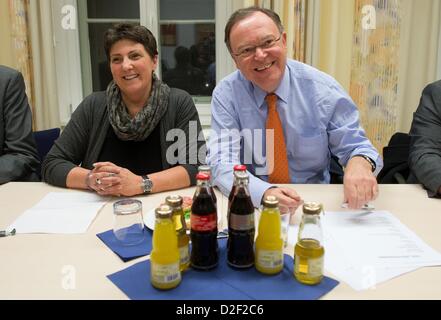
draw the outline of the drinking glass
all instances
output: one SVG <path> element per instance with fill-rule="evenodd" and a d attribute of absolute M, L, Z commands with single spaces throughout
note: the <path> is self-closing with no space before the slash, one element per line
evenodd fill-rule
<path fill-rule="evenodd" d="M 121 199 L 123 200 L 116 201 L 113 206 L 114 218 L 113 232 L 116 238 L 124 245 L 135 245 L 141 243 L 144 238 L 144 226 L 142 210 L 142 202 L 134 199 Z"/>

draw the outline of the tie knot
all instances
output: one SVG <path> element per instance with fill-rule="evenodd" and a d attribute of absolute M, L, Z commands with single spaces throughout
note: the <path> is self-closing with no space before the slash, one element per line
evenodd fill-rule
<path fill-rule="evenodd" d="M 277 101 L 277 95 L 272 93 L 273 94 L 268 94 L 265 99 L 267 103 L 269 108 L 274 108 L 275 110 Z"/>

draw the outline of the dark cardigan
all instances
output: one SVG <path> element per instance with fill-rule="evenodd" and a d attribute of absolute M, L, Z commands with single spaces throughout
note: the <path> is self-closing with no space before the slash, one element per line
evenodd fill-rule
<path fill-rule="evenodd" d="M 57 186 L 65 187 L 67 175 L 71 170 L 79 165 L 87 169 L 92 169 L 100 154 L 110 124 L 108 118 L 106 95 L 104 91 L 92 94 L 84 99 L 72 115 L 71 119 L 48 154 L 42 165 L 42 174 L 44 181 Z M 160 122 L 160 143 L 162 151 L 162 161 L 164 169 L 180 165 L 187 170 L 192 186 L 196 183 L 195 177 L 197 173 L 197 168 L 205 159 L 198 159 L 198 153 L 205 157 L 206 151 L 205 141 L 203 138 L 202 129 L 196 108 L 190 95 L 182 90 L 171 88 L 168 109 Z M 178 150 L 186 152 L 185 160 L 180 158 L 179 163 L 168 163 L 167 158 L 167 150 Z M 185 134 L 185 142 L 182 136 L 177 145 L 176 140 L 166 141 L 177 137 L 170 129 L 181 129 Z M 197 130 L 190 130 L 190 120 L 197 126 Z M 145 150 L 147 157 L 150 150 Z M 171 136 L 167 140 L 167 132 Z"/>

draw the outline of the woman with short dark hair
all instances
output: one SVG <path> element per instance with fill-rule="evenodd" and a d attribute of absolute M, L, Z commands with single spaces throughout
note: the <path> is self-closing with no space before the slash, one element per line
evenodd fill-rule
<path fill-rule="evenodd" d="M 158 192 L 186 187 L 194 184 L 198 166 L 201 162 L 198 155 L 205 155 L 205 144 L 198 115 L 191 96 L 183 90 L 171 88 L 158 79 L 154 72 L 158 62 L 157 41 L 146 27 L 127 24 L 119 24 L 109 29 L 105 35 L 104 47 L 108 58 L 113 79 L 105 92 L 96 92 L 85 98 L 72 115 L 71 119 L 60 137 L 55 143 L 43 164 L 43 179 L 54 185 L 71 188 L 95 190 L 99 195 L 118 195 L 131 196 L 144 193 Z M 190 136 L 188 132 L 198 132 L 196 136 Z"/>

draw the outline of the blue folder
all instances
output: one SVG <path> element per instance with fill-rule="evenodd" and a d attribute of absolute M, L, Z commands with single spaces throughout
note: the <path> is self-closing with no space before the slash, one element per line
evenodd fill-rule
<path fill-rule="evenodd" d="M 281 273 L 271 276 L 261 274 L 254 268 L 243 270 L 232 269 L 226 263 L 226 240 L 219 241 L 220 257 L 218 267 L 211 271 L 198 271 L 190 269 L 182 274 L 182 282 L 178 287 L 167 291 L 156 290 L 150 283 L 150 260 L 144 261 L 123 270 L 107 276 L 113 283 L 131 299 L 136 300 L 261 300 L 314 300 L 319 298 L 330 291 L 340 282 L 325 276 L 320 284 L 313 286 L 303 285 L 296 280 L 293 275 L 293 258 L 285 254 L 284 259 L 284 268 Z"/>

